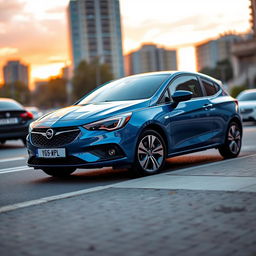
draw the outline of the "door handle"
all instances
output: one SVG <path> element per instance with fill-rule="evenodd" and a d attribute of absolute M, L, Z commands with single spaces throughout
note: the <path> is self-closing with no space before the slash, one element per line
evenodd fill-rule
<path fill-rule="evenodd" d="M 203 105 L 203 107 L 206 111 L 207 110 L 213 107 L 213 104 L 209 103 L 211 104 L 207 104 Z"/>

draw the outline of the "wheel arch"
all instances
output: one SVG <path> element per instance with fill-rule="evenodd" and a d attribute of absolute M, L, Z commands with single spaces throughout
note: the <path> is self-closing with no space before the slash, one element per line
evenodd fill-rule
<path fill-rule="evenodd" d="M 144 128 L 140 131 L 140 135 L 143 131 L 148 130 L 153 130 L 159 133 L 162 137 L 165 143 L 167 156 L 169 152 L 169 143 L 167 135 L 165 130 L 159 125 L 155 123 L 151 123 L 147 125 L 143 127 Z"/>
<path fill-rule="evenodd" d="M 233 116 L 229 121 L 227 128 L 227 130 L 231 122 L 236 122 L 239 126 L 239 127 L 241 130 L 241 134 L 243 134 L 243 130 L 242 123 L 240 118 L 236 116 Z"/>

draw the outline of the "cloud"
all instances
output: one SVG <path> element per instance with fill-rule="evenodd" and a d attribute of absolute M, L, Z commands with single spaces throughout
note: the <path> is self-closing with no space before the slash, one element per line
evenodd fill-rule
<path fill-rule="evenodd" d="M 50 56 L 48 59 L 50 64 L 51 63 L 64 63 L 68 60 L 66 59 L 64 59 L 63 56 Z"/>
<path fill-rule="evenodd" d="M 0 56 L 6 56 L 14 54 L 18 52 L 18 49 L 17 48 L 5 47 L 4 48 L 0 48 Z"/>
<path fill-rule="evenodd" d="M 16 0 L 7 0 L 9 1 L 4 0 L 0 0 L 0 22 L 7 22 L 11 20 L 12 20 L 13 17 L 23 11 L 23 10 L 25 6 L 25 2 Z"/>
<path fill-rule="evenodd" d="M 67 20 L 65 16 L 65 12 L 58 13 L 58 9 L 52 10 L 47 6 L 47 10 L 28 8 L 31 2 L 34 4 L 39 0 L 29 1 L 0 0 L 0 67 L 11 58 L 19 59 L 31 65 L 32 69 L 37 66 L 44 66 L 49 64 L 53 65 L 54 64 L 61 66 L 65 61 L 69 59 L 68 52 L 68 45 Z M 51 56 L 58 56 L 58 58 L 53 59 L 49 58 Z M 50 12 L 48 16 L 48 9 L 50 9 Z M 47 4 L 47 0 L 43 1 Z M 51 70 L 49 69 L 50 74 L 51 76 Z M 61 17 L 63 18 L 57 18 L 57 16 Z M 55 72 L 55 69 L 51 69 Z M 1 75 L 0 77 L 0 83 L 1 81 Z"/>

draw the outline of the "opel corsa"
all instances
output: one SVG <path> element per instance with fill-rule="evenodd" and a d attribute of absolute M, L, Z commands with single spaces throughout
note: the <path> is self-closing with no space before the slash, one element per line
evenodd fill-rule
<path fill-rule="evenodd" d="M 30 126 L 30 132 L 27 138 L 27 145 L 29 156 L 28 165 L 37 169 L 41 169 L 46 173 L 52 176 L 68 176 L 78 168 L 94 168 L 110 166 L 115 168 L 124 167 L 129 169 L 139 175 L 146 175 L 158 173 L 163 167 L 166 158 L 212 148 L 216 148 L 224 158 L 233 158 L 238 156 L 241 148 L 242 132 L 241 120 L 238 111 L 238 102 L 225 91 L 220 82 L 208 76 L 199 73 L 177 72 L 157 72 L 131 76 L 116 80 L 97 88 L 85 96 L 73 105 L 48 114 L 33 122 Z"/>

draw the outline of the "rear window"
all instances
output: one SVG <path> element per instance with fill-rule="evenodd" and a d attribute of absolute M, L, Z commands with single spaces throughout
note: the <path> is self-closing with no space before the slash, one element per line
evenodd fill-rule
<path fill-rule="evenodd" d="M 11 100 L 0 100 L 0 111 L 5 110 L 23 110 L 24 108 L 23 109 L 22 105 L 15 101 Z"/>
<path fill-rule="evenodd" d="M 206 95 L 209 96 L 216 94 L 218 92 L 218 88 L 216 87 L 214 83 L 210 82 L 211 81 L 202 80 L 202 83 L 204 88 L 206 92 Z"/>

